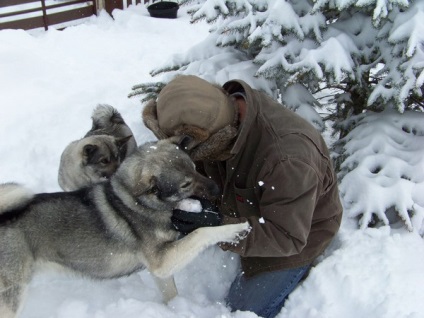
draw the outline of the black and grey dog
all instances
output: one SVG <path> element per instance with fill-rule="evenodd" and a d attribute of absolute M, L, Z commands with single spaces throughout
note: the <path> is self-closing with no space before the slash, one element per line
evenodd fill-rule
<path fill-rule="evenodd" d="M 0 184 L 0 312 L 2 318 L 15 317 L 20 306 L 21 296 L 34 271 L 35 264 L 52 262 L 71 270 L 93 278 L 106 279 L 119 277 L 146 268 L 157 278 L 166 302 L 177 294 L 172 275 L 183 268 L 207 247 L 220 242 L 235 242 L 250 229 L 248 223 L 244 223 L 200 228 L 180 239 L 171 222 L 172 210 L 180 201 L 192 196 L 205 197 L 217 196 L 219 190 L 215 183 L 198 173 L 190 157 L 182 150 L 177 137 L 164 140 L 144 144 L 125 160 L 109 180 L 72 192 L 32 194 L 23 187 L 13 183 Z"/>
<path fill-rule="evenodd" d="M 58 181 L 61 188 L 65 191 L 73 191 L 97 182 L 105 181 L 114 173 L 125 158 L 138 148 L 135 139 L 131 130 L 117 110 L 110 105 L 100 104 L 94 110 L 92 116 L 92 127 L 82 139 L 71 142 L 65 149 L 62 154 L 59 169 Z"/>

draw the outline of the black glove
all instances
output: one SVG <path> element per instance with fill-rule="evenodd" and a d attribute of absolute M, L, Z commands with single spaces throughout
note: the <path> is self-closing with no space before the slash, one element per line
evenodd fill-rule
<path fill-rule="evenodd" d="M 184 234 L 188 234 L 198 228 L 202 227 L 217 226 L 221 225 L 222 221 L 222 215 L 220 212 L 218 207 L 208 200 L 204 199 L 194 198 L 193 199 L 199 200 L 202 206 L 202 212 L 190 212 L 178 209 L 173 209 L 173 214 L 171 218 L 172 223 L 176 230 Z"/>

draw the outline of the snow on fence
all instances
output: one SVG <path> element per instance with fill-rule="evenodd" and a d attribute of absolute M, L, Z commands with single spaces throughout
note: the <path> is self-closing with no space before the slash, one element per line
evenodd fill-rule
<path fill-rule="evenodd" d="M 105 9 L 110 15 L 114 9 L 124 9 L 128 8 L 128 6 L 132 5 L 136 5 L 141 3 L 143 2 L 144 4 L 149 3 L 150 0 L 97 0 L 98 5 L 98 9 Z M 154 3 L 155 0 L 153 0 Z"/>
<path fill-rule="evenodd" d="M 67 22 L 79 20 L 89 17 L 97 13 L 97 9 L 96 0 L 0 0 L 0 30 L 5 29 L 23 29 L 25 30 L 41 28 L 48 30 L 49 26 L 57 26 L 61 28 L 65 27 Z"/>
<path fill-rule="evenodd" d="M 97 14 L 98 11 L 104 9 L 111 15 L 114 9 L 125 9 L 131 5 L 136 5 L 142 3 L 147 4 L 151 2 L 155 2 L 155 0 L 0 0 L 0 30 L 5 29 L 22 29 L 26 30 L 42 28 L 46 30 L 52 25 L 57 29 L 62 29 L 70 25 L 74 25 L 82 22 L 89 17 Z"/>
<path fill-rule="evenodd" d="M 149 2 L 149 0 L 121 0 L 123 4 L 123 7 L 127 8 L 129 6 L 133 4 L 135 4 L 133 5 L 139 4 L 143 2 L 145 4 Z"/>

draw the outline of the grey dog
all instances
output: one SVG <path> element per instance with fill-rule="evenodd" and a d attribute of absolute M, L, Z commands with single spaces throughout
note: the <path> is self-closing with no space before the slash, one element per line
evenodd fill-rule
<path fill-rule="evenodd" d="M 137 147 L 135 139 L 131 130 L 117 110 L 110 105 L 100 104 L 94 110 L 92 114 L 92 127 L 82 139 L 71 142 L 62 153 L 60 162 L 58 180 L 60 187 L 65 191 L 71 191 L 76 190 L 94 183 L 104 181 L 112 175 L 117 169 L 123 160 L 134 151 Z"/>
<path fill-rule="evenodd" d="M 215 183 L 197 172 L 194 164 L 175 136 L 169 139 L 144 144 L 125 160 L 109 180 L 76 191 L 66 192 L 32 194 L 22 186 L 12 183 L 0 184 L 0 312 L 3 318 L 16 317 L 25 287 L 29 282 L 37 264 L 52 263 L 93 278 L 106 279 L 120 277 L 147 268 L 157 279 L 166 302 L 177 294 L 173 274 L 182 269 L 207 247 L 220 242 L 235 242 L 249 231 L 249 223 L 244 223 L 200 228 L 181 238 L 170 222 L 173 208 L 181 201 L 191 196 L 207 197 L 216 196 L 220 191 Z"/>

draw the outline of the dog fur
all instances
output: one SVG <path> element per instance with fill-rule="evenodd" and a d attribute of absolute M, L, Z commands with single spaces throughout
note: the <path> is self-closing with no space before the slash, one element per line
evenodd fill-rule
<path fill-rule="evenodd" d="M 138 148 L 131 130 L 125 122 L 119 112 L 110 105 L 100 104 L 94 110 L 92 116 L 92 127 L 82 139 L 72 142 L 66 147 L 61 156 L 58 179 L 60 187 L 65 191 L 73 191 L 97 182 L 105 181 L 115 172 L 123 160 Z"/>
<path fill-rule="evenodd" d="M 139 148 L 123 162 L 111 179 L 76 191 L 66 192 L 32 194 L 20 185 L 9 183 L 0 186 L 0 312 L 3 318 L 16 317 L 21 303 L 21 296 L 32 275 L 37 263 L 51 262 L 86 276 L 101 279 L 108 279 L 128 275 L 146 267 L 157 279 L 166 301 L 176 295 L 176 289 L 172 275 L 182 269 L 206 248 L 219 242 L 236 242 L 239 237 L 246 234 L 249 229 L 248 223 L 244 223 L 200 228 L 179 239 L 179 233 L 174 229 L 170 220 L 173 208 L 182 200 L 192 196 L 207 197 L 216 196 L 219 192 L 217 185 L 209 179 L 196 172 L 194 163 L 183 150 L 176 137 L 146 144 Z"/>

